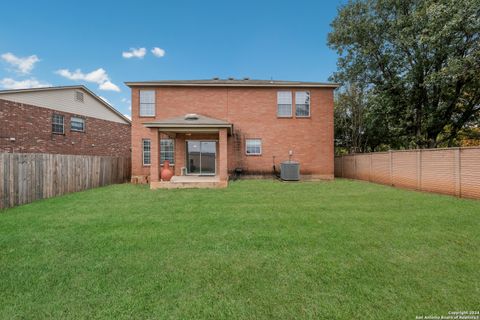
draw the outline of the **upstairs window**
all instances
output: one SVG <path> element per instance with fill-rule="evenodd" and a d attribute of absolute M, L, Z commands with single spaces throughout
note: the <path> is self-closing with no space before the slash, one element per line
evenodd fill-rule
<path fill-rule="evenodd" d="M 309 117 L 310 115 L 310 92 L 306 91 L 299 91 L 295 92 L 295 105 L 296 117 Z"/>
<path fill-rule="evenodd" d="M 155 91 L 153 90 L 140 90 L 140 116 L 148 117 L 149 116 L 155 116 Z"/>
<path fill-rule="evenodd" d="M 62 115 L 57 114 L 53 114 L 52 119 L 52 133 L 59 134 L 64 134 L 64 116 Z"/>
<path fill-rule="evenodd" d="M 75 101 L 82 102 L 83 104 L 84 100 L 84 93 L 80 91 L 75 91 Z"/>
<path fill-rule="evenodd" d="M 161 139 L 160 142 L 160 156 L 161 164 L 163 164 L 165 160 L 168 160 L 172 166 L 174 163 L 174 140 L 172 139 Z"/>
<path fill-rule="evenodd" d="M 143 165 L 146 166 L 151 164 L 151 140 L 149 139 L 143 139 L 142 142 L 142 151 Z"/>
<path fill-rule="evenodd" d="M 280 117 L 291 117 L 292 115 L 292 93 L 289 91 L 281 91 L 277 92 L 277 116 Z"/>
<path fill-rule="evenodd" d="M 71 120 L 71 130 L 73 131 L 77 131 L 84 132 L 85 130 L 85 119 L 77 117 L 72 117 Z"/>
<path fill-rule="evenodd" d="M 246 154 L 249 155 L 261 155 L 262 153 L 262 146 L 261 139 L 246 139 Z"/>

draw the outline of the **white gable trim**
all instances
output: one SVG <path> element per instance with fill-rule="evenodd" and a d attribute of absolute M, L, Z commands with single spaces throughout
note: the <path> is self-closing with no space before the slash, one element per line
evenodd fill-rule
<path fill-rule="evenodd" d="M 80 86 L 68 86 L 10 90 L 6 90 L 0 91 L 0 99 L 8 100 L 16 102 L 28 104 L 71 113 L 100 119 L 122 123 L 131 124 L 131 121 L 112 106 L 81 84 Z M 85 100 L 82 102 L 75 100 L 75 91 L 82 91 L 85 95 Z"/>

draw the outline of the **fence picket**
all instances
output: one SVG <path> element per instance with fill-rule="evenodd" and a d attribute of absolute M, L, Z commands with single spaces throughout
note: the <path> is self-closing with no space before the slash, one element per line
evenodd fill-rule
<path fill-rule="evenodd" d="M 11 207 L 41 199 L 84 190 L 109 184 L 127 182 L 130 177 L 130 159 L 118 157 L 73 155 L 39 154 L 0 153 L 0 209 Z"/>

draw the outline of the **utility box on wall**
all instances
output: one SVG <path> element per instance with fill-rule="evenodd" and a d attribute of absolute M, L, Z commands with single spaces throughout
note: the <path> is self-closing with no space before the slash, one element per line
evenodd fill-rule
<path fill-rule="evenodd" d="M 282 180 L 291 181 L 296 181 L 300 180 L 300 166 L 299 162 L 293 161 L 285 161 L 281 163 L 281 171 L 280 176 Z"/>

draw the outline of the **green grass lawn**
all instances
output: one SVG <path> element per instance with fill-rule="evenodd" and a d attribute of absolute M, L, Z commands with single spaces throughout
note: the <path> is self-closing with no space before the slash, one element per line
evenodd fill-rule
<path fill-rule="evenodd" d="M 0 212 L 0 319 L 62 318 L 213 319 L 415 319 L 416 315 L 447 315 L 448 311 L 479 310 L 480 280 L 480 201 L 406 191 L 368 183 L 350 181 L 290 183 L 263 181 L 233 181 L 227 189 L 211 190 L 149 190 L 146 186 L 116 185 L 41 201 Z"/>

